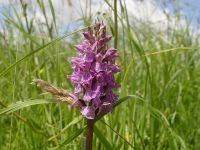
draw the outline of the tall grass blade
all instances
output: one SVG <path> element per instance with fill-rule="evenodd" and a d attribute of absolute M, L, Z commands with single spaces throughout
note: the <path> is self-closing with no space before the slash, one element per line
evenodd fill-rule
<path fill-rule="evenodd" d="M 50 42 L 45 44 L 46 45 L 44 45 L 40 47 L 35 50 L 32 51 L 20 59 L 14 63 L 12 64 L 7 68 L 1 72 L 0 73 L 0 77 L 4 75 L 10 70 L 16 66 L 16 65 L 20 63 L 26 59 L 30 57 L 34 54 L 40 51 L 49 46 L 53 45 L 57 42 L 63 39 L 76 33 L 83 30 L 84 29 L 89 28 L 87 27 L 85 28 L 83 28 L 70 33 L 64 35 L 60 37 L 56 38 Z"/>
<path fill-rule="evenodd" d="M 106 136 L 102 133 L 100 129 L 97 128 L 99 127 L 94 126 L 94 132 L 96 136 L 99 140 L 104 146 L 105 149 L 110 150 L 114 148 L 112 146 L 106 138 Z"/>
<path fill-rule="evenodd" d="M 0 109 L 0 115 L 7 114 L 11 113 L 24 108 L 31 106 L 41 104 L 46 104 L 53 103 L 57 102 L 51 99 L 35 99 L 35 100 L 19 101 L 15 104 L 12 104 L 10 105 L 6 108 Z"/>

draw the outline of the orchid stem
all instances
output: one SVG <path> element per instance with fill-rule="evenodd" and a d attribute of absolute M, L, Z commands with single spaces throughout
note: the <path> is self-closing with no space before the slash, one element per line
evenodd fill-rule
<path fill-rule="evenodd" d="M 93 136 L 93 132 L 94 120 L 92 119 L 87 119 L 87 123 L 86 134 L 86 150 L 92 150 L 92 146 Z"/>

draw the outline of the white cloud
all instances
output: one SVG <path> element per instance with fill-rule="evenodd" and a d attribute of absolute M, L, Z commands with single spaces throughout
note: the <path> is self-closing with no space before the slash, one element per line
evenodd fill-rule
<path fill-rule="evenodd" d="M 130 19 L 136 18 L 138 20 L 144 23 L 146 23 L 144 22 L 150 23 L 155 26 L 156 29 L 162 30 L 166 30 L 169 24 L 171 24 L 174 20 L 174 19 L 171 15 L 170 19 L 171 19 L 170 23 L 169 20 L 167 17 L 169 11 L 168 9 L 164 10 L 160 8 L 157 4 L 155 0 L 148 0 L 138 1 L 126 0 L 126 6 L 129 13 Z"/>
<path fill-rule="evenodd" d="M 91 13 L 95 18 L 97 12 L 106 13 L 111 16 L 112 12 L 109 7 L 104 0 L 92 0 L 91 2 L 91 6 L 90 8 L 88 2 L 89 4 L 89 0 L 52 0 L 52 3 L 55 10 L 56 19 L 57 25 L 59 29 L 64 27 L 66 26 L 71 22 L 77 21 L 78 20 L 82 18 L 83 14 L 88 13 L 87 16 L 89 13 L 91 7 Z M 176 20 L 177 19 L 172 16 L 171 15 L 168 19 L 166 13 L 167 15 L 171 11 L 167 9 L 164 10 L 158 6 L 156 0 L 125 0 L 126 5 L 129 17 L 131 17 L 129 19 L 133 21 L 135 19 L 142 22 L 148 22 L 152 23 L 155 27 L 156 28 L 160 30 L 166 30 L 169 26 L 167 25 L 170 25 L 170 27 L 174 27 Z M 29 19 L 34 18 L 35 21 L 43 23 L 45 22 L 45 19 L 43 15 L 41 10 L 40 10 L 36 0 L 24 0 L 24 2 L 28 4 L 28 17 Z M 0 1 L 0 5 L 8 6 L 9 4 L 13 4 L 12 6 L 16 6 L 21 14 L 20 9 L 19 0 L 6 0 L 4 1 Z M 48 0 L 43 0 L 47 13 L 48 22 L 52 20 L 52 17 L 49 5 Z M 185 22 L 186 21 L 182 20 L 181 21 L 184 26 Z M 108 2 L 113 3 L 113 1 L 111 0 Z M 119 2 L 118 5 L 119 7 Z"/>

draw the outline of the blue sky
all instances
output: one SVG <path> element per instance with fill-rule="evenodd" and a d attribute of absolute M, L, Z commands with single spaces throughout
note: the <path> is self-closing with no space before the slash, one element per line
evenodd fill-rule
<path fill-rule="evenodd" d="M 172 15 L 174 14 L 176 10 L 182 10 L 180 11 L 182 16 L 183 16 L 184 18 L 185 16 L 188 21 L 191 21 L 191 23 L 194 28 L 198 28 L 200 23 L 200 1 L 198 0 L 178 0 L 179 4 L 177 5 L 176 6 L 177 2 L 174 0 L 173 1 L 166 3 L 160 3 L 162 2 L 157 0 L 158 5 L 162 8 L 160 9 L 165 9 L 165 8 L 169 9 L 170 14 Z"/>
<path fill-rule="evenodd" d="M 200 2 L 199 0 L 145 0 L 143 1 L 149 2 L 153 2 L 159 10 L 155 11 L 154 18 L 156 21 L 156 18 L 163 17 L 161 13 L 162 13 L 163 10 L 167 10 L 169 14 L 173 17 L 174 13 L 177 9 L 181 10 L 181 14 L 190 21 L 192 21 L 192 24 L 191 24 L 194 28 L 198 29 L 200 21 Z M 58 16 L 57 14 L 59 20 L 58 21 L 59 24 L 63 24 L 63 27 L 68 28 L 73 28 L 70 26 L 77 26 L 75 22 L 74 21 L 80 18 L 78 15 L 81 15 L 80 9 L 76 8 L 72 9 L 66 8 L 62 8 L 60 7 L 67 6 L 66 1 L 66 0 L 52 0 L 54 6 L 57 10 Z M 2 16 L 2 11 L 7 10 L 9 10 L 9 4 L 8 0 L 0 0 L 0 26 L 1 28 Z M 97 11 L 100 7 L 102 8 L 105 6 L 99 6 L 97 5 L 103 4 L 103 0 L 92 0 L 93 8 L 92 6 L 93 11 Z M 84 9 L 84 0 L 80 1 L 76 0 L 76 1 L 72 1 L 72 5 L 74 2 L 74 6 L 78 7 L 81 5 Z M 136 11 L 132 10 L 131 6 L 129 12 L 133 11 L 132 14 L 134 14 L 138 15 Z M 129 4 L 133 3 L 134 0 L 127 0 L 125 1 Z M 16 2 L 19 2 L 19 0 L 15 0 L 15 4 L 12 6 L 17 7 Z M 148 5 L 148 10 L 152 11 L 153 12 L 154 10 L 150 8 L 151 6 Z M 31 0 L 24 0 L 27 2 L 33 1 Z M 144 8 L 143 12 L 147 10 L 144 6 L 143 10 Z M 40 18 L 41 17 L 39 13 L 37 14 Z M 139 0 L 135 0 L 135 3 L 139 2 L 137 1 Z M 73 20 L 70 24 L 69 20 Z M 77 1 L 81 3 L 81 4 L 78 4 Z M 139 5 L 143 7 L 143 4 Z M 162 2 L 166 1 L 166 3 Z M 65 4 L 63 4 L 64 2 L 65 1 Z M 178 1 L 178 6 L 177 4 Z"/>

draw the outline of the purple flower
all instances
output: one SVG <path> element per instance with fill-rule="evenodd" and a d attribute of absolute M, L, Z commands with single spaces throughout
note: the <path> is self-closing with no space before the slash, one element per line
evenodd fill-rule
<path fill-rule="evenodd" d="M 81 101 L 82 105 L 81 110 L 81 114 L 88 119 L 94 119 L 98 113 L 106 113 L 111 111 L 114 103 L 117 99 L 117 95 L 113 91 L 113 89 L 119 86 L 114 79 L 114 74 L 120 71 L 118 66 L 115 63 L 115 59 L 118 57 L 116 48 L 107 48 L 107 42 L 111 41 L 111 36 L 106 35 L 106 26 L 102 23 L 97 22 L 94 27 L 90 27 L 87 32 L 84 32 L 83 35 L 85 39 L 81 44 L 75 46 L 77 53 L 77 57 L 71 58 L 72 67 L 73 71 L 68 77 L 74 85 L 75 87 L 74 91 L 74 95 Z"/>

